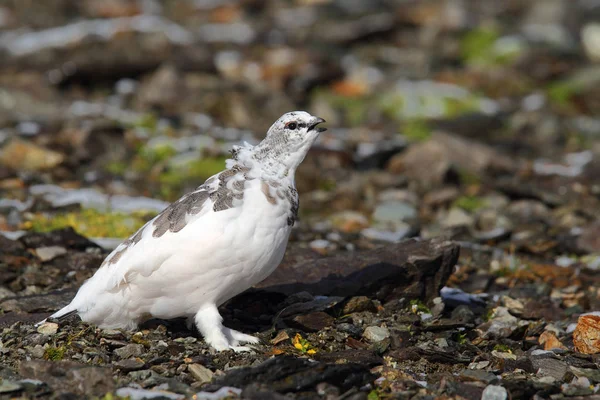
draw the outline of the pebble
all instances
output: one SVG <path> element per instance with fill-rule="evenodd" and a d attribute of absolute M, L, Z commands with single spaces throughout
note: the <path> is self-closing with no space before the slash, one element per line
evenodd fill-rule
<path fill-rule="evenodd" d="M 334 228 L 342 232 L 349 233 L 356 233 L 369 226 L 369 222 L 368 218 L 364 215 L 356 211 L 347 210 L 334 213 L 330 218 L 331 223 Z"/>
<path fill-rule="evenodd" d="M 116 395 L 121 398 L 127 398 L 131 400 L 157 399 L 161 399 L 176 400 L 183 399 L 187 396 L 179 394 L 161 390 L 150 390 L 127 387 L 123 387 L 125 388 L 120 388 L 116 391 Z"/>
<path fill-rule="evenodd" d="M 134 371 L 142 369 L 145 365 L 145 362 L 139 358 L 129 358 L 131 359 L 122 360 L 115 363 L 114 364 L 117 368 L 121 369 L 123 372 L 127 372 Z"/>
<path fill-rule="evenodd" d="M 504 400 L 508 398 L 508 394 L 506 389 L 504 387 L 495 385 L 488 385 L 483 391 L 481 399 L 484 400 Z"/>
<path fill-rule="evenodd" d="M 40 261 L 45 262 L 49 261 L 59 256 L 67 253 L 67 251 L 64 247 L 58 246 L 49 246 L 45 247 L 42 247 L 35 249 L 35 252 Z"/>
<path fill-rule="evenodd" d="M 21 385 L 17 383 L 7 380 L 2 380 L 2 382 L 0 382 L 0 393 L 9 393 L 17 391 L 22 389 Z"/>
<path fill-rule="evenodd" d="M 411 204 L 404 201 L 386 201 L 379 204 L 375 209 L 373 213 L 373 219 L 376 225 L 382 227 L 392 227 L 398 225 L 398 224 L 402 226 L 408 221 L 414 220 L 417 216 L 417 209 Z"/>
<path fill-rule="evenodd" d="M 196 380 L 197 382 L 204 383 L 210 382 L 212 380 L 214 373 L 209 369 L 199 364 L 188 364 L 188 370 L 191 374 Z"/>
<path fill-rule="evenodd" d="M 465 211 L 460 208 L 455 207 L 451 209 L 446 216 L 441 222 L 442 226 L 449 228 L 464 226 L 471 226 L 474 222 L 474 218 L 469 214 Z"/>
<path fill-rule="evenodd" d="M 119 358 L 123 359 L 127 359 L 133 357 L 141 356 L 144 350 L 144 346 L 140 344 L 128 344 L 120 348 L 114 350 L 114 352 Z"/>
<path fill-rule="evenodd" d="M 218 390 L 214 392 L 197 392 L 193 399 L 200 400 L 220 400 L 232 398 L 237 398 L 242 393 L 242 389 L 231 387 L 223 387 Z"/>
<path fill-rule="evenodd" d="M 379 342 L 385 339 L 390 337 L 390 333 L 388 329 L 384 327 L 374 326 L 368 326 L 364 331 L 362 336 L 366 339 L 372 342 Z"/>
<path fill-rule="evenodd" d="M 15 170 L 35 171 L 39 171 L 51 169 L 57 166 L 63 162 L 65 158 L 63 154 L 53 151 L 24 140 L 18 139 L 13 139 L 6 145 L 5 145 L 0 153 L 0 164 Z"/>
<path fill-rule="evenodd" d="M 45 322 L 37 328 L 37 332 L 42 334 L 49 335 L 55 334 L 58 330 L 59 325 L 56 323 L 49 322 Z"/>

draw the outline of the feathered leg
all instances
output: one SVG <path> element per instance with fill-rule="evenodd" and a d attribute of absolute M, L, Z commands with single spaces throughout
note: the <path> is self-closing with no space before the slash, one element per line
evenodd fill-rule
<path fill-rule="evenodd" d="M 236 332 L 236 336 L 239 334 L 250 337 L 252 336 L 242 334 L 224 327 L 222 324 L 222 318 L 219 313 L 216 305 L 212 304 L 210 305 L 206 305 L 196 313 L 195 318 L 196 325 L 199 331 L 203 336 L 207 344 L 219 351 L 231 349 L 237 352 L 248 351 L 252 351 L 251 347 L 238 346 L 239 340 L 234 338 L 232 332 Z M 227 336 L 230 336 L 229 340 Z"/>

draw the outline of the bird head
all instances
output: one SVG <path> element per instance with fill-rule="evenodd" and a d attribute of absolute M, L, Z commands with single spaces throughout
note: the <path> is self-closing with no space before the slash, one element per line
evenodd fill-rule
<path fill-rule="evenodd" d="M 320 133 L 327 129 L 317 126 L 326 121 L 322 118 L 316 117 L 304 111 L 296 111 L 287 113 L 282 116 L 270 127 L 264 140 L 256 147 L 255 158 L 259 159 L 263 161 L 281 165 L 289 170 L 294 171 L 303 160 L 311 146 L 314 142 Z"/>

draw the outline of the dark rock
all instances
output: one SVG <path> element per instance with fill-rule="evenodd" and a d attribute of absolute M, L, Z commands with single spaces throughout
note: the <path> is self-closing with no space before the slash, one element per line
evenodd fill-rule
<path fill-rule="evenodd" d="M 532 356 L 531 359 L 532 364 L 538 376 L 550 376 L 558 381 L 562 381 L 566 376 L 568 371 L 568 367 L 566 363 L 556 358 L 551 355 L 542 355 L 538 356 Z"/>
<path fill-rule="evenodd" d="M 367 350 L 352 349 L 348 350 L 344 350 L 332 352 L 318 352 L 315 358 L 319 361 L 340 364 L 355 363 L 371 367 L 383 364 L 383 358 Z"/>
<path fill-rule="evenodd" d="M 60 246 L 76 250 L 85 250 L 88 248 L 100 248 L 98 245 L 77 233 L 73 228 L 70 227 L 43 233 L 34 232 L 28 233 L 19 239 L 22 244 L 28 248 L 37 249 L 35 248 L 54 246 Z"/>
<path fill-rule="evenodd" d="M 21 242 L 15 240 L 11 240 L 0 234 L 0 250 L 3 255 L 11 254 L 12 255 L 22 255 L 26 249 Z"/>
<path fill-rule="evenodd" d="M 306 359 L 300 359 L 289 356 L 280 356 L 268 360 L 257 366 L 235 369 L 218 378 L 216 383 L 204 388 L 208 391 L 214 391 L 223 386 L 229 386 L 244 388 L 255 382 L 265 383 L 269 389 L 279 393 L 300 392 L 313 389 L 318 383 L 327 382 L 340 388 L 343 393 L 353 387 L 360 387 L 374 381 L 375 376 L 370 373 L 367 366 L 355 364 L 328 364 L 320 362 L 312 362 Z"/>
<path fill-rule="evenodd" d="M 0 301 L 0 309 L 4 310 L 4 312 L 13 312 L 32 313 L 58 310 L 69 303 L 75 293 L 75 289 L 66 289 L 45 294 L 35 295 L 21 296 L 14 298 L 10 298 Z"/>
<path fill-rule="evenodd" d="M 115 367 L 120 369 L 124 372 L 136 371 L 139 370 L 143 369 L 145 365 L 144 361 L 138 358 L 131 358 L 123 360 L 114 363 Z"/>
<path fill-rule="evenodd" d="M 287 400 L 288 397 L 274 391 L 269 388 L 268 385 L 256 382 L 250 384 L 245 387 L 241 394 L 241 398 L 245 399 L 254 400 Z"/>
<path fill-rule="evenodd" d="M 315 312 L 305 315 L 300 315 L 296 316 L 290 321 L 285 321 L 289 324 L 293 326 L 303 330 L 306 332 L 314 332 L 319 331 L 324 328 L 332 325 L 335 319 L 328 314 L 324 312 Z"/>
<path fill-rule="evenodd" d="M 102 396 L 115 389 L 115 385 L 112 375 L 112 370 L 109 368 L 93 366 L 67 361 L 23 361 L 20 367 L 20 375 L 26 378 L 39 380 L 45 382 L 57 393 L 72 393 L 80 397 Z"/>
<path fill-rule="evenodd" d="M 584 228 L 582 232 L 577 241 L 577 245 L 582 251 L 590 253 L 595 253 L 600 251 L 600 220 L 591 224 Z"/>
<path fill-rule="evenodd" d="M 289 294 L 306 291 L 314 295 L 355 296 L 373 296 L 383 301 L 401 297 L 429 300 L 436 297 L 452 272 L 458 257 L 459 246 L 451 242 L 433 239 L 425 241 L 409 240 L 377 249 L 354 254 L 327 258 L 295 264 L 284 261 L 275 272 L 258 286 L 273 291 Z"/>
<path fill-rule="evenodd" d="M 451 316 L 451 320 L 461 323 L 472 323 L 475 319 L 475 313 L 466 305 L 460 305 L 452 311 Z"/>
<path fill-rule="evenodd" d="M 344 322 L 336 325 L 337 330 L 341 332 L 347 333 L 352 336 L 356 337 L 360 337 L 363 333 L 363 329 L 353 324 L 348 323 Z"/>
<path fill-rule="evenodd" d="M 391 351 L 388 356 L 401 360 L 417 360 L 424 358 L 429 361 L 444 364 L 467 364 L 471 362 L 470 358 L 461 356 L 455 352 L 448 352 L 444 351 L 439 348 L 422 348 L 414 346 Z"/>
<path fill-rule="evenodd" d="M 64 271 L 95 271 L 101 264 L 105 257 L 105 254 L 93 253 L 89 252 L 71 251 L 56 260 L 52 263 Z"/>
<path fill-rule="evenodd" d="M 476 370 L 466 369 L 459 375 L 463 380 L 470 381 L 479 381 L 484 382 L 487 384 L 492 384 L 499 381 L 499 377 L 490 372 L 483 370 Z"/>

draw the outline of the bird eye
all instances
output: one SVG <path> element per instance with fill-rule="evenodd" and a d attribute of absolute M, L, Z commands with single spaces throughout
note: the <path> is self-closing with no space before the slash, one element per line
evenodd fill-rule
<path fill-rule="evenodd" d="M 297 127 L 297 123 L 295 122 L 291 122 L 287 124 L 286 127 L 291 130 L 295 130 Z"/>

